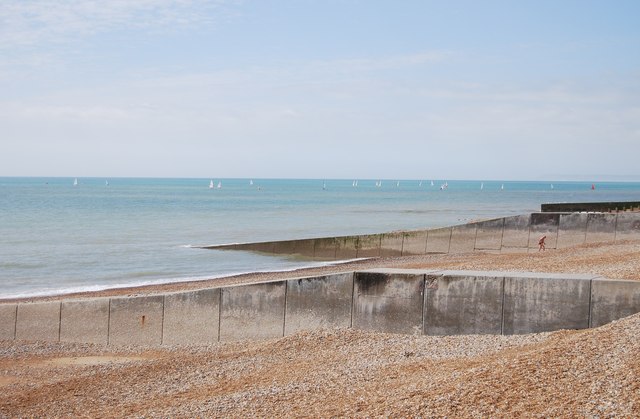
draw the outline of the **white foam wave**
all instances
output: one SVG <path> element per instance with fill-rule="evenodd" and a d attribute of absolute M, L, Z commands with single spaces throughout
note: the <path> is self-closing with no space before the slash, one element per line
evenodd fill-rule
<path fill-rule="evenodd" d="M 262 273 L 266 273 L 291 272 L 304 269 L 344 264 L 357 261 L 367 260 L 373 258 L 357 258 L 335 261 L 327 261 L 317 262 L 280 269 L 268 269 L 249 271 L 239 271 L 213 275 L 188 277 L 156 279 L 141 281 L 136 281 L 78 286 L 66 287 L 52 289 L 2 294 L 0 300 L 5 299 L 32 298 L 37 297 L 60 296 L 69 294 L 98 292 L 107 290 L 139 287 L 177 283 L 206 281 L 242 275 Z"/>

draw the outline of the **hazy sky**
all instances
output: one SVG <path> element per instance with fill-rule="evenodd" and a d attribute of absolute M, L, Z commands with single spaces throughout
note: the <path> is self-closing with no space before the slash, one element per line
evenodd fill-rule
<path fill-rule="evenodd" d="M 640 180 L 640 0 L 519 1 L 225 0 L 1 0 L 0 5 L 0 176 L 52 176 L 247 177 L 441 179 L 513 179 L 582 178 L 601 180 L 611 176 Z"/>

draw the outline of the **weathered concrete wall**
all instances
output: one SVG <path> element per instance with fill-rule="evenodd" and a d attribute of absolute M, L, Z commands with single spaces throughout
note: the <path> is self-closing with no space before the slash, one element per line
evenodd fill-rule
<path fill-rule="evenodd" d="M 593 243 L 614 242 L 615 237 L 617 214 L 588 214 L 586 237 L 586 243 Z"/>
<path fill-rule="evenodd" d="M 339 237 L 335 238 L 336 249 L 335 260 L 346 260 L 353 259 L 357 258 L 357 252 L 359 237 L 357 236 L 348 236 L 344 237 Z"/>
<path fill-rule="evenodd" d="M 97 298 L 85 300 L 70 300 L 62 302 L 60 320 L 60 341 L 65 342 L 108 344 L 109 318 L 109 309 L 110 303 L 108 298 Z"/>
<path fill-rule="evenodd" d="M 55 301 L 53 302 L 46 302 L 18 304 L 17 310 L 16 327 L 16 339 L 33 341 L 40 340 L 54 342 L 59 341 L 60 331 L 60 312 L 61 302 Z"/>
<path fill-rule="evenodd" d="M 318 259 L 335 260 L 336 258 L 336 238 L 319 238 L 314 240 L 314 258 Z"/>
<path fill-rule="evenodd" d="M 640 214 L 636 213 L 617 213 L 616 234 L 616 241 L 625 240 L 640 240 Z"/>
<path fill-rule="evenodd" d="M 15 339 L 16 331 L 16 326 L 17 304 L 0 304 L 0 340 L 11 340 Z"/>
<path fill-rule="evenodd" d="M 170 294 L 165 295 L 164 304 L 164 314 L 162 339 L 164 344 L 170 345 L 177 344 L 192 344 L 217 342 L 219 337 L 220 289 L 204 289 L 196 291 Z"/>
<path fill-rule="evenodd" d="M 421 255 L 426 254 L 427 239 L 428 231 L 410 231 L 403 234 L 402 256 Z"/>
<path fill-rule="evenodd" d="M 424 306 L 424 334 L 429 335 L 493 334 L 502 334 L 503 293 L 504 277 L 480 272 L 447 272 L 438 275 L 427 275 L 426 290 Z"/>
<path fill-rule="evenodd" d="M 278 337 L 282 337 L 284 333 L 285 296 L 286 282 L 281 281 L 222 288 L 220 320 L 220 341 L 231 341 L 253 339 L 264 339 Z"/>
<path fill-rule="evenodd" d="M 450 244 L 448 253 L 471 253 L 475 250 L 476 232 L 477 225 L 473 223 L 471 224 L 465 224 L 452 227 L 451 232 Z"/>
<path fill-rule="evenodd" d="M 452 232 L 452 227 L 439 229 L 428 230 L 427 235 L 427 240 L 426 253 L 448 253 L 450 245 Z"/>
<path fill-rule="evenodd" d="M 285 323 L 284 334 L 289 335 L 301 330 L 312 330 L 322 328 L 345 328 L 351 326 L 351 316 L 353 292 L 353 273 L 345 273 L 318 277 L 311 277 L 288 280 L 287 282 Z"/>
<path fill-rule="evenodd" d="M 435 272 L 404 270 L 382 270 L 248 285 L 165 295 L 15 304 L 0 304 L 0 339 L 11 339 L 148 345 L 194 343 L 277 337 L 300 330 L 321 327 L 351 327 L 402 333 L 452 334 L 469 333 L 497 333 L 499 326 L 503 334 L 525 333 L 600 325 L 640 311 L 640 282 L 603 280 L 587 275 L 521 274 L 475 273 L 440 272 L 435 283 L 432 277 L 425 286 L 425 276 Z M 538 237 L 547 234 L 547 248 L 565 248 L 583 243 L 640 240 L 640 213 L 597 214 L 593 213 L 536 213 L 438 229 L 355 236 L 247 244 L 228 247 L 261 252 L 278 252 L 330 260 L 368 257 L 482 251 L 521 252 L 537 250 Z M 500 294 L 503 303 L 500 321 L 496 321 L 497 284 L 503 284 Z"/>
<path fill-rule="evenodd" d="M 522 251 L 526 252 L 528 247 L 530 232 L 531 215 L 518 215 L 504 218 L 504 226 L 502 242 L 502 251 L 505 252 Z"/>
<path fill-rule="evenodd" d="M 395 333 L 440 335 L 463 334 L 515 334 L 595 327 L 640 311 L 640 281 L 606 280 L 593 275 L 385 269 L 314 277 L 154 296 L 120 297 L 0 305 L 0 339 L 82 342 L 109 344 L 135 344 L 150 345 L 207 343 L 220 341 L 274 338 L 304 330 L 320 328 L 349 327 Z"/>
<path fill-rule="evenodd" d="M 480 250 L 499 251 L 502 247 L 502 243 L 505 219 L 503 218 L 493 220 L 489 220 L 477 223 L 477 232 L 475 242 L 475 249 Z"/>
<path fill-rule="evenodd" d="M 356 257 L 359 258 L 380 257 L 380 251 L 382 235 L 380 234 L 373 235 L 366 235 L 358 237 Z"/>
<path fill-rule="evenodd" d="M 505 277 L 504 292 L 503 331 L 505 335 L 543 332 L 564 329 L 583 329 L 589 327 L 590 288 L 592 275 L 529 274 L 513 274 Z"/>
<path fill-rule="evenodd" d="M 390 233 L 386 233 L 382 235 L 380 257 L 392 257 L 401 256 L 403 252 L 403 245 L 405 234 L 411 234 L 411 232 L 404 233 L 402 232 L 394 232 Z M 422 232 L 424 235 L 424 247 L 426 247 L 426 232 Z"/>
<path fill-rule="evenodd" d="M 557 248 L 566 248 L 584 244 L 586 239 L 587 221 L 587 214 L 583 213 L 572 213 L 568 214 L 560 214 L 559 222 L 558 239 Z"/>
<path fill-rule="evenodd" d="M 111 299 L 110 306 L 109 331 L 109 343 L 115 345 L 141 344 L 142 345 L 161 345 L 162 341 L 162 331 L 164 298 L 161 294 L 154 296 L 122 297 Z"/>
<path fill-rule="evenodd" d="M 353 327 L 357 329 L 372 330 L 393 333 L 422 334 L 422 313 L 424 285 L 424 274 L 404 274 L 387 272 L 356 272 L 354 280 Z"/>
<path fill-rule="evenodd" d="M 321 260 L 340 260 L 369 257 L 384 257 L 416 255 L 431 253 L 469 253 L 475 251 L 513 253 L 524 253 L 537 250 L 539 237 L 546 235 L 546 249 L 565 248 L 585 243 L 606 242 L 617 240 L 640 240 L 640 212 L 607 214 L 597 213 L 558 213 L 542 212 L 483 221 L 441 228 L 367 235 L 337 237 L 217 246 L 210 246 L 206 248 L 239 250 L 292 255 Z"/>
<path fill-rule="evenodd" d="M 597 327 L 618 319 L 640 312 L 640 281 L 611 280 L 601 279 L 593 279 L 591 287 L 591 308 L 590 327 Z"/>

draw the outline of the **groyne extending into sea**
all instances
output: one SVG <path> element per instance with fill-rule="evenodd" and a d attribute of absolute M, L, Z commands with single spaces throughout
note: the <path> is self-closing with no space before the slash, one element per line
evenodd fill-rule
<path fill-rule="evenodd" d="M 75 299 L 61 297 L 53 301 L 0 304 L 0 339 L 76 342 L 116 345 L 129 344 L 152 345 L 192 344 L 281 337 L 303 330 L 344 327 L 385 332 L 433 335 L 476 334 L 516 334 L 595 327 L 640 311 L 640 282 L 601 278 L 596 275 L 496 272 L 375 269 L 371 270 L 153 295 Z M 227 246 L 228 249 L 295 254 L 316 258 L 378 257 L 430 253 L 440 253 L 536 251 L 539 235 L 547 235 L 547 250 L 589 243 L 640 240 L 640 212 L 614 213 L 533 213 L 432 230 Z"/>

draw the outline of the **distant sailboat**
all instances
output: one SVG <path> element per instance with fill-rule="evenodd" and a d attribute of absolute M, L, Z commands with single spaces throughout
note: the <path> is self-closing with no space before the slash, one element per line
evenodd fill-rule
<path fill-rule="evenodd" d="M 356 187 L 356 182 L 355 179 L 352 183 L 352 187 Z"/>
<path fill-rule="evenodd" d="M 253 180 L 250 180 L 249 185 L 252 186 L 253 184 Z"/>
<path fill-rule="evenodd" d="M 105 182 L 105 186 L 109 186 L 109 183 L 107 179 Z"/>
<path fill-rule="evenodd" d="M 322 189 L 325 190 L 326 190 L 326 182 L 323 181 L 323 184 Z"/>
<path fill-rule="evenodd" d="M 504 184 L 501 185 L 501 190 L 504 190 Z"/>
<path fill-rule="evenodd" d="M 376 187 L 381 187 L 382 185 L 382 181 L 380 180 L 376 182 Z"/>
<path fill-rule="evenodd" d="M 430 183 L 430 184 L 433 188 L 434 184 L 433 179 Z"/>
<path fill-rule="evenodd" d="M 552 184 L 550 184 L 550 189 L 554 189 L 554 185 Z"/>
<path fill-rule="evenodd" d="M 400 185 L 400 183 L 398 180 L 396 186 L 397 187 L 401 186 Z"/>
<path fill-rule="evenodd" d="M 418 186 L 421 187 L 422 185 L 422 181 L 420 181 Z"/>
<path fill-rule="evenodd" d="M 592 184 L 591 186 L 591 190 L 595 190 L 595 184 Z"/>
<path fill-rule="evenodd" d="M 77 186 L 78 185 L 78 181 L 77 178 L 75 178 L 73 184 L 73 186 Z"/>
<path fill-rule="evenodd" d="M 481 184 L 480 188 L 482 191 L 484 187 L 484 183 L 482 181 Z"/>
<path fill-rule="evenodd" d="M 219 181 L 217 185 L 217 187 L 219 190 L 222 186 L 222 183 Z"/>
<path fill-rule="evenodd" d="M 214 188 L 214 184 L 213 180 L 210 180 L 209 189 L 213 189 Z"/>

